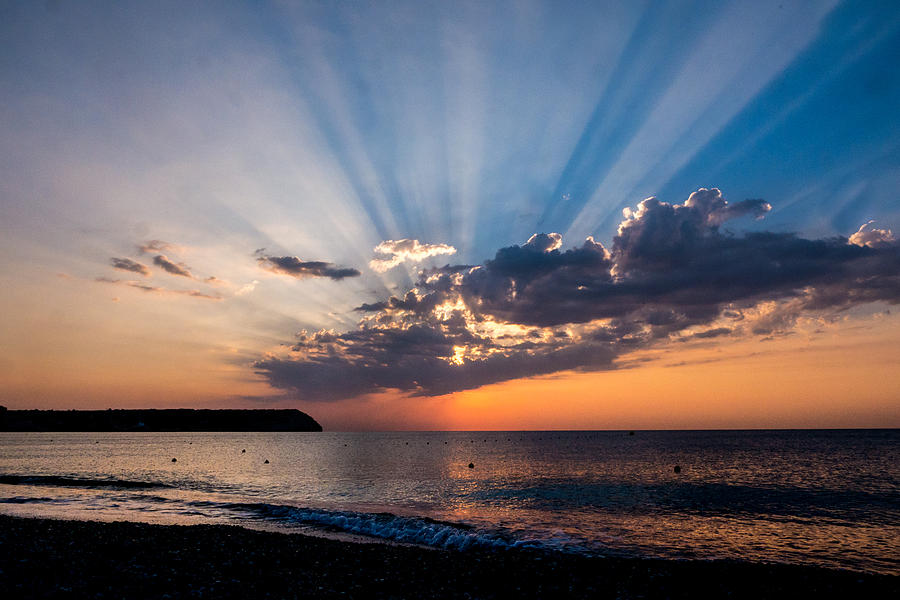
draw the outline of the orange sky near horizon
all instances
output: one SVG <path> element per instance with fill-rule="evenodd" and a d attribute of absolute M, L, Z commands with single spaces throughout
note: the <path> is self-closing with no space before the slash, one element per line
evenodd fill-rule
<path fill-rule="evenodd" d="M 13 409 L 37 408 L 80 409 L 168 407 L 225 408 L 297 407 L 316 417 L 327 430 L 410 430 L 679 429 L 900 427 L 900 348 L 896 346 L 900 317 L 879 318 L 877 327 L 846 324 L 830 334 L 808 339 L 796 335 L 770 341 L 746 340 L 725 345 L 709 343 L 674 346 L 631 356 L 625 360 L 651 359 L 620 370 L 585 373 L 569 372 L 505 382 L 438 397 L 407 397 L 391 391 L 360 398 L 330 402 L 304 402 L 300 399 L 265 399 L 273 390 L 241 366 L 222 363 L 217 353 L 172 345 L 162 356 L 153 347 L 142 353 L 120 347 L 118 360 L 93 365 L 69 353 L 54 377 L 39 376 L 47 364 L 31 363 L 31 372 L 23 363 L 11 373 L 7 360 L 0 375 L 5 405 Z M 82 358 L 98 358 L 87 353 Z"/>
<path fill-rule="evenodd" d="M 99 301 L 92 283 L 58 279 L 55 284 L 68 286 L 68 295 L 43 296 L 24 285 L 4 298 L 5 311 L 29 316 L 6 323 L 0 337 L 7 351 L 0 354 L 0 403 L 12 409 L 83 409 L 173 407 L 216 408 L 296 407 L 314 416 L 328 430 L 472 430 L 789 428 L 900 427 L 900 316 L 889 311 L 852 314 L 833 324 L 809 323 L 792 335 L 764 341 L 758 337 L 673 343 L 622 357 L 619 370 L 586 373 L 568 372 L 504 382 L 438 397 L 409 397 L 390 391 L 334 402 L 309 402 L 271 388 L 249 365 L 262 349 L 258 341 L 239 337 L 219 302 L 185 327 L 180 299 L 163 301 L 136 293 L 117 302 Z"/>

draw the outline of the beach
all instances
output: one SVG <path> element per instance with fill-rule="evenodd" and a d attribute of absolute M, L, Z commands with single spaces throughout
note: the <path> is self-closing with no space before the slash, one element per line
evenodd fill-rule
<path fill-rule="evenodd" d="M 125 522 L 71 521 L 0 516 L 0 597 L 9 598 L 77 597 L 82 598 L 296 598 L 804 598 L 839 597 L 888 598 L 900 595 L 900 577 L 807 567 L 718 561 L 684 561 L 590 557 L 512 549 L 457 551 L 375 543 L 356 543 L 295 534 L 258 531 L 227 525 L 172 526 Z"/>

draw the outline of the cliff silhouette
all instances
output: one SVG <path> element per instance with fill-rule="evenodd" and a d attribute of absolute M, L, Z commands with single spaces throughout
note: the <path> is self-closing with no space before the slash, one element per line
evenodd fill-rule
<path fill-rule="evenodd" d="M 89 432 L 110 431 L 139 431 L 160 432 L 241 431 L 322 432 L 322 426 L 306 413 L 293 409 L 255 409 L 251 410 L 231 409 L 133 409 L 81 410 L 9 410 L 0 406 L 0 431 L 85 431 Z"/>

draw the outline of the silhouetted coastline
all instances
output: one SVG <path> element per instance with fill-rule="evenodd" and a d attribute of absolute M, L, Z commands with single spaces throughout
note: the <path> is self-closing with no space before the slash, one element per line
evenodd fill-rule
<path fill-rule="evenodd" d="M 263 532 L 222 525 L 167 526 L 125 522 L 108 523 L 33 519 L 0 516 L 0 595 L 7 598 L 64 596 L 93 598 L 122 597 L 434 598 L 779 598 L 834 597 L 886 598 L 900 595 L 900 577 L 807 567 L 718 561 L 682 561 L 586 557 L 556 553 L 509 550 L 448 551 L 406 546 L 346 542 L 294 534 Z"/>
<path fill-rule="evenodd" d="M 10 410 L 0 407 L 0 431 L 36 432 L 41 431 L 102 432 L 119 431 L 180 432 L 251 432 L 322 432 L 322 426 L 307 414 L 295 409 L 112 409 L 104 410 Z"/>

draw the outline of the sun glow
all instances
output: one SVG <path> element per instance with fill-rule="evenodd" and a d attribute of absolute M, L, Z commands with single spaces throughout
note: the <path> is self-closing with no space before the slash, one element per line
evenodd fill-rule
<path fill-rule="evenodd" d="M 465 361 L 466 352 L 466 348 L 462 346 L 453 346 L 453 356 L 449 360 L 450 364 L 462 365 Z"/>

